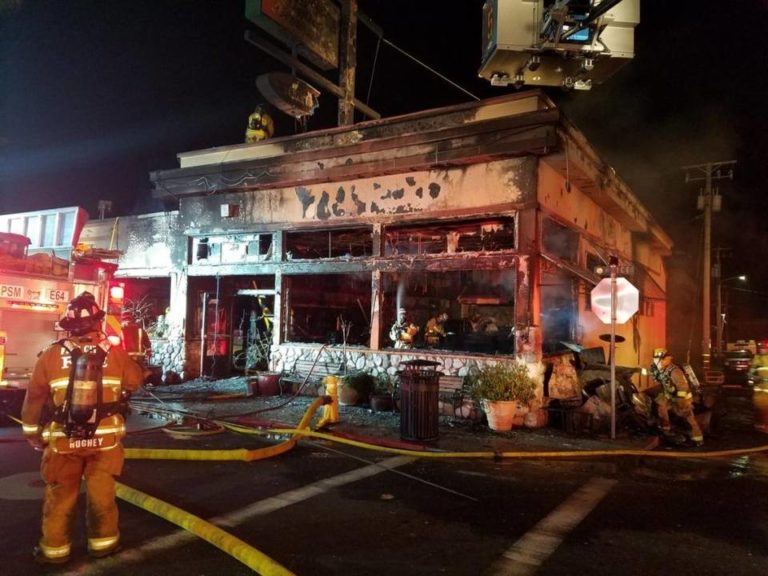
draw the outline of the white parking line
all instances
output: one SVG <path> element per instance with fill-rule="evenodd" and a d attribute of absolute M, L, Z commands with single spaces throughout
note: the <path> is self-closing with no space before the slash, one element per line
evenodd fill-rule
<path fill-rule="evenodd" d="M 270 513 L 280 509 L 314 497 L 335 488 L 358 481 L 407 464 L 417 460 L 417 458 L 398 456 L 313 483 L 260 501 L 241 509 L 228 514 L 207 520 L 220 527 L 233 527 L 249 519 Z M 146 543 L 140 546 L 120 553 L 117 560 L 122 564 L 128 562 L 139 562 L 145 560 L 151 554 L 167 550 L 196 539 L 195 535 L 183 530 L 179 530 L 173 533 Z"/>
<path fill-rule="evenodd" d="M 552 555 L 567 534 L 577 526 L 597 505 L 618 481 L 604 478 L 593 478 L 576 491 L 564 502 L 510 547 L 494 565 L 486 572 L 487 576 L 529 576 L 535 573 L 547 558 Z"/>

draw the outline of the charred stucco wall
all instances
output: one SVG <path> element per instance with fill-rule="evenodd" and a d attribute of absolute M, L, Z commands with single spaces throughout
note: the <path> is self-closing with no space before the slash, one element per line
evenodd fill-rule
<path fill-rule="evenodd" d="M 535 157 L 502 160 L 459 168 L 439 169 L 337 182 L 262 191 L 240 192 L 184 199 L 180 208 L 183 227 L 191 233 L 206 234 L 235 230 L 273 229 L 283 224 L 315 226 L 364 221 L 386 221 L 405 216 L 426 216 L 451 212 L 459 214 L 490 213 L 503 206 L 507 208 L 535 199 L 537 178 Z M 235 207 L 225 209 L 222 217 L 222 205 Z"/>
<path fill-rule="evenodd" d="M 117 250 L 122 253 L 119 260 L 120 271 L 126 273 L 132 270 L 143 271 L 145 276 L 167 275 L 169 271 L 180 268 L 186 260 L 186 240 L 180 227 L 179 213 L 174 211 L 93 221 L 87 223 L 81 235 L 81 241 L 102 249 Z"/>
<path fill-rule="evenodd" d="M 183 338 L 186 309 L 186 275 L 184 271 L 187 241 L 180 224 L 179 213 L 174 211 L 94 221 L 87 223 L 81 236 L 81 241 L 99 249 L 120 251 L 117 276 L 124 278 L 168 277 L 170 281 L 170 313 L 164 318 L 167 325 L 163 338 L 152 338 L 153 352 L 153 362 L 162 366 L 163 371 L 172 371 L 184 376 L 184 342 Z"/>
<path fill-rule="evenodd" d="M 581 236 L 578 253 L 578 265 L 585 269 L 587 265 L 587 252 L 601 252 L 604 256 L 609 253 L 618 255 L 624 261 L 633 263 L 644 272 L 631 278 L 641 292 L 641 310 L 624 325 L 617 325 L 616 333 L 626 339 L 624 345 L 617 346 L 616 357 L 619 364 L 629 366 L 648 363 L 654 347 L 663 345 L 665 340 L 666 308 L 663 291 L 666 283 L 663 260 L 666 249 L 649 234 L 636 233 L 596 202 L 592 194 L 586 194 L 576 185 L 567 186 L 563 175 L 546 162 L 541 162 L 539 173 L 540 180 L 539 197 L 540 208 L 545 216 L 550 216 L 578 231 Z M 585 289 L 579 294 L 577 338 L 580 344 L 586 347 L 606 346 L 597 336 L 610 332 L 610 327 L 602 323 L 589 308 L 591 284 L 585 283 Z M 640 229 L 648 225 L 642 213 L 636 213 L 640 220 L 634 222 L 633 227 Z"/>
<path fill-rule="evenodd" d="M 590 197 L 585 194 L 574 184 L 568 186 L 564 177 L 545 162 L 541 162 L 539 173 L 540 182 L 539 201 L 543 213 L 555 215 L 558 220 L 578 230 L 586 236 L 597 239 L 601 245 L 611 249 L 624 258 L 631 259 L 633 254 L 631 232 L 610 215 Z M 579 263 L 584 266 L 585 261 Z"/>

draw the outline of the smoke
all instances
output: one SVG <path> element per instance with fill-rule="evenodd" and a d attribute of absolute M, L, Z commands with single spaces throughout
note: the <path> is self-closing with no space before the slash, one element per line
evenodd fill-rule
<path fill-rule="evenodd" d="M 397 288 L 396 307 L 397 311 L 404 306 L 406 288 L 407 284 L 407 273 L 402 273 L 399 279 Z"/>

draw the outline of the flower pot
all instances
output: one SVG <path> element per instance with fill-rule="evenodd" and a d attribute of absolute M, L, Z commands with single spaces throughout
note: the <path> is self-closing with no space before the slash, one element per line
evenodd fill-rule
<path fill-rule="evenodd" d="M 258 394 L 264 396 L 269 396 L 278 395 L 280 392 L 280 374 L 278 373 L 265 372 L 259 374 L 257 380 Z"/>
<path fill-rule="evenodd" d="M 358 393 L 353 387 L 346 385 L 342 379 L 338 386 L 338 399 L 340 405 L 356 405 L 360 403 L 360 398 Z"/>
<path fill-rule="evenodd" d="M 354 405 L 367 403 L 373 388 L 374 381 L 370 374 L 363 372 L 355 372 L 341 376 L 338 389 L 339 401 L 340 405 Z"/>
<path fill-rule="evenodd" d="M 487 418 L 489 428 L 495 431 L 508 431 L 512 429 L 518 410 L 518 405 L 517 401 L 494 401 L 482 400 L 482 406 Z"/>
<path fill-rule="evenodd" d="M 370 396 L 370 403 L 371 409 L 375 412 L 392 411 L 394 407 L 394 402 L 391 394 L 374 394 Z"/>

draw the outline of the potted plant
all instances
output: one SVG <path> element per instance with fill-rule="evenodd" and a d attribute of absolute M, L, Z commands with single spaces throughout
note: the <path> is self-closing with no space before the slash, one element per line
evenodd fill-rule
<path fill-rule="evenodd" d="M 371 393 L 374 388 L 375 381 L 372 375 L 364 371 L 357 371 L 342 375 L 339 384 L 338 393 L 339 403 L 342 405 L 354 405 L 368 402 Z"/>
<path fill-rule="evenodd" d="M 480 404 L 487 417 L 489 428 L 498 431 L 506 431 L 512 428 L 515 418 L 521 412 L 527 412 L 528 403 L 535 398 L 536 382 L 530 375 L 526 364 L 521 361 L 511 361 L 485 365 L 467 376 L 466 380 L 467 390 L 472 399 Z"/>
<path fill-rule="evenodd" d="M 375 380 L 374 387 L 370 397 L 370 404 L 371 408 L 374 412 L 387 411 L 393 410 L 394 406 L 394 387 L 386 374 L 380 374 Z"/>

